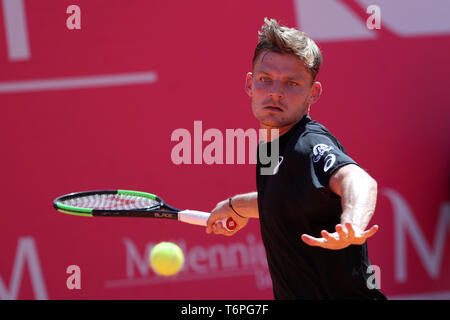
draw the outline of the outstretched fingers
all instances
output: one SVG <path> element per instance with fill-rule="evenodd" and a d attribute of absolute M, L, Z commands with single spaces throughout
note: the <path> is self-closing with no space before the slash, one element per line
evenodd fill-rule
<path fill-rule="evenodd" d="M 368 230 L 364 232 L 364 236 L 366 239 L 373 236 L 378 230 L 379 229 L 378 225 L 375 225 L 373 226 Z"/>
<path fill-rule="evenodd" d="M 302 234 L 301 237 L 302 241 L 303 241 L 307 244 L 311 246 L 321 246 L 327 241 L 323 238 L 316 238 L 306 234 Z"/>
<path fill-rule="evenodd" d="M 321 238 L 316 238 L 306 234 L 302 234 L 301 238 L 305 244 L 312 246 L 316 246 L 329 249 L 336 249 L 334 250 L 342 249 L 348 246 L 353 244 L 360 245 L 364 243 L 366 239 L 372 237 L 379 229 L 378 225 L 375 225 L 368 230 L 363 232 L 357 229 L 355 230 L 351 223 L 345 223 L 344 225 L 340 224 L 336 225 L 334 233 L 329 233 L 328 231 L 324 230 L 321 231 Z"/>
<path fill-rule="evenodd" d="M 336 225 L 335 229 L 341 240 L 344 240 L 349 238 L 349 236 L 344 229 L 344 228 L 341 224 L 337 224 L 339 225 Z"/>
<path fill-rule="evenodd" d="M 353 228 L 352 224 L 347 222 L 346 224 L 345 222 L 345 226 L 347 230 L 348 236 L 350 238 L 354 238 L 355 236 L 355 232 Z"/>

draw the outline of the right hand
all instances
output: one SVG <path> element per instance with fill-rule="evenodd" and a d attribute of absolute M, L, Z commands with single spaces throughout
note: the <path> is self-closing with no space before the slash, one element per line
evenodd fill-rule
<path fill-rule="evenodd" d="M 230 236 L 234 234 L 239 230 L 246 226 L 248 222 L 248 218 L 244 218 L 237 216 L 229 206 L 228 199 L 225 200 L 220 202 L 216 206 L 214 210 L 212 210 L 211 214 L 207 221 L 206 231 L 209 235 L 212 231 L 215 234 L 220 234 Z M 223 227 L 221 223 L 216 223 L 216 221 L 221 220 L 225 218 L 229 218 L 230 217 L 233 219 L 237 226 L 233 231 L 229 231 Z"/>

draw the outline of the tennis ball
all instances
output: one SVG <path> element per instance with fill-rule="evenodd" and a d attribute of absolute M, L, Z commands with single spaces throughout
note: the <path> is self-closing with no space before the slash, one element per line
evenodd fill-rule
<path fill-rule="evenodd" d="M 160 242 L 152 248 L 150 255 L 150 264 L 153 270 L 158 274 L 164 276 L 172 276 L 176 274 L 180 271 L 183 266 L 184 262 L 184 256 L 182 251 L 180 247 L 174 243 L 168 242 Z"/>

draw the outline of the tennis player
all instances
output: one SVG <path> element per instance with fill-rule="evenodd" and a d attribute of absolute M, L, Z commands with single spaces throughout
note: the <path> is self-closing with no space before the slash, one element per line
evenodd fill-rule
<path fill-rule="evenodd" d="M 367 228 L 375 209 L 377 194 L 377 183 L 346 152 L 341 144 L 324 126 L 310 118 L 309 111 L 312 104 L 317 102 L 322 92 L 322 85 L 315 80 L 322 62 L 322 55 L 317 45 L 300 30 L 280 26 L 276 20 L 266 18 L 259 35 L 259 40 L 254 53 L 252 71 L 246 75 L 246 90 L 252 101 L 252 110 L 261 127 L 268 130 L 268 140 L 257 148 L 266 147 L 270 150 L 278 145 L 273 142 L 278 139 L 279 159 L 271 175 L 261 174 L 263 166 L 259 158 L 256 168 L 257 192 L 238 195 L 218 203 L 207 222 L 206 233 L 233 235 L 247 224 L 249 218 L 259 218 L 262 239 L 265 247 L 275 299 L 385 299 L 374 279 L 370 265 L 366 240 L 377 232 L 378 226 Z M 235 231 L 231 232 L 213 222 L 231 216 L 237 224 Z M 279 138 L 274 138 L 273 129 L 278 130 Z"/>

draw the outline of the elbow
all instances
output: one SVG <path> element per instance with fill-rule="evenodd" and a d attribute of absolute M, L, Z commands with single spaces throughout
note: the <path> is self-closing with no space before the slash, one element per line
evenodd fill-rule
<path fill-rule="evenodd" d="M 361 178 L 365 181 L 366 187 L 369 192 L 370 193 L 376 196 L 377 195 L 378 187 L 377 181 L 368 174 L 367 172 L 363 171 L 362 174 Z"/>
<path fill-rule="evenodd" d="M 377 193 L 378 187 L 377 181 L 371 177 L 369 177 L 369 186 L 370 190 L 375 192 L 376 193 Z"/>
<path fill-rule="evenodd" d="M 378 185 L 376 181 L 376 180 L 369 176 L 368 181 L 368 190 L 369 196 L 372 200 L 375 207 L 376 200 L 377 202 L 378 189 Z"/>

